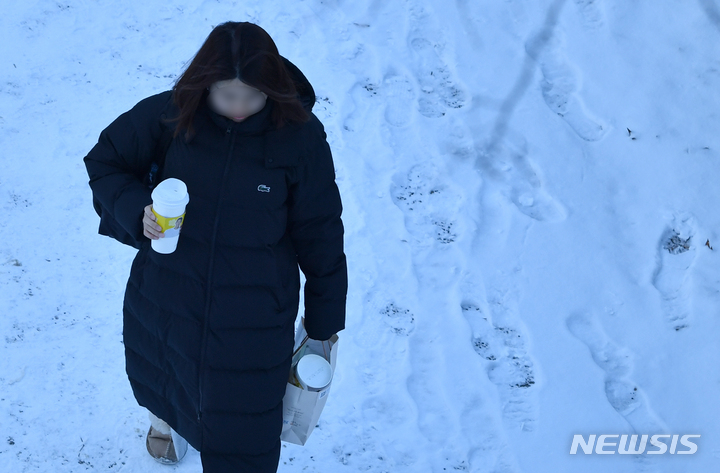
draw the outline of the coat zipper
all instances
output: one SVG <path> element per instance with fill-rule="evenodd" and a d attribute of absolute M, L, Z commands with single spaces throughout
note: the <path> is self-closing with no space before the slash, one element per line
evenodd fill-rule
<path fill-rule="evenodd" d="M 198 368 L 199 375 L 198 384 L 199 389 L 198 422 L 201 422 L 203 401 L 203 370 L 207 346 L 207 337 L 211 299 L 212 282 L 215 248 L 217 231 L 220 217 L 220 211 L 224 186 L 228 173 L 234 146 L 234 141 L 231 135 L 230 144 L 230 150 L 226 161 L 223 175 L 221 181 L 216 209 L 216 215 L 213 226 L 208 267 L 205 310 L 203 316 L 203 332 L 201 344 L 201 355 L 200 364 Z M 229 125 L 226 131 L 226 136 L 230 136 L 233 128 Z"/>

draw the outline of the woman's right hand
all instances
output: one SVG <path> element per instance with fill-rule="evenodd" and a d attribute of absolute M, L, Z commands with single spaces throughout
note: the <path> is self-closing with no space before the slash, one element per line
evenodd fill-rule
<path fill-rule="evenodd" d="M 156 223 L 156 218 L 152 210 L 152 203 L 144 208 L 143 225 L 143 232 L 146 237 L 153 240 L 156 240 L 160 238 L 164 238 L 165 236 L 162 232 L 162 227 Z"/>

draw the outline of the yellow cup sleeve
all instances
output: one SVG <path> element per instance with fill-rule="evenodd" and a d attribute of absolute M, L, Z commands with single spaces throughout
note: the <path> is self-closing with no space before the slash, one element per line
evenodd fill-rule
<path fill-rule="evenodd" d="M 175 217 L 171 218 L 164 217 L 158 214 L 153 207 L 152 211 L 156 218 L 156 223 L 162 227 L 163 234 L 166 230 L 175 229 L 180 230 L 184 222 L 185 216 L 185 212 L 180 216 Z"/>

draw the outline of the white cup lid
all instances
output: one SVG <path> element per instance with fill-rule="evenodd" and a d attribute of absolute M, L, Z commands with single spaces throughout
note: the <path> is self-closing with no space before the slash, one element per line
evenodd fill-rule
<path fill-rule="evenodd" d="M 167 205 L 186 205 L 189 201 L 186 184 L 181 180 L 174 178 L 168 178 L 159 183 L 154 189 L 151 196 L 154 201 L 160 201 Z"/>
<path fill-rule="evenodd" d="M 309 388 L 320 389 L 326 387 L 330 382 L 332 378 L 332 367 L 323 357 L 313 354 L 308 354 L 301 358 L 297 365 L 297 374 L 302 383 L 306 384 Z"/>

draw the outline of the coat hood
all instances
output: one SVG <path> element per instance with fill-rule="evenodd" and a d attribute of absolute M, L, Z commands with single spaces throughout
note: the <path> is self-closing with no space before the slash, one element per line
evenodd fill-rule
<path fill-rule="evenodd" d="M 202 103 L 202 107 L 210 116 L 213 122 L 222 128 L 229 128 L 240 132 L 244 134 L 260 133 L 270 125 L 270 118 L 274 104 L 273 100 L 268 100 L 264 108 L 241 122 L 236 122 L 222 115 L 215 112 L 212 108 L 207 105 L 207 97 L 208 91 L 203 96 Z M 313 88 L 303 73 L 289 60 L 281 56 L 286 68 L 294 82 L 298 93 L 297 97 L 300 101 L 304 109 L 309 113 L 311 112 L 316 100 L 316 96 Z"/>
<path fill-rule="evenodd" d="M 295 83 L 296 88 L 298 92 L 298 96 L 304 108 L 310 113 L 316 101 L 316 96 L 313 88 L 303 73 L 291 62 L 287 59 L 281 56 L 287 68 Z"/>

